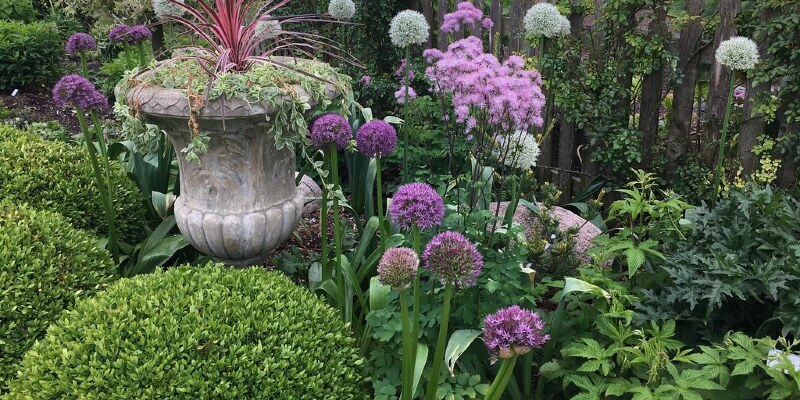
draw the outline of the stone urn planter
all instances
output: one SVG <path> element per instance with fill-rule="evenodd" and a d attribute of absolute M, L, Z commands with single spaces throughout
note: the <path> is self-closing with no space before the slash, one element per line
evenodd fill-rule
<path fill-rule="evenodd" d="M 194 120 L 197 130 L 210 138 L 207 151 L 201 154 L 199 162 L 187 160 L 180 151 L 188 146 L 194 134 L 190 124 L 190 105 L 185 90 L 139 85 L 126 93 L 127 104 L 135 106 L 144 122 L 156 125 L 166 132 L 176 151 L 180 169 L 180 195 L 173 206 L 178 228 L 196 249 L 225 263 L 237 266 L 247 266 L 261 263 L 269 253 L 287 240 L 298 224 L 303 212 L 304 194 L 295 184 L 295 153 L 287 148 L 277 150 L 274 137 L 268 133 L 276 111 L 264 102 L 252 102 L 243 98 L 230 98 L 210 100 L 196 110 Z M 332 84 L 326 84 L 325 97 L 333 99 L 340 95 Z M 298 85 L 293 85 L 291 89 L 302 97 L 307 93 Z M 312 98 L 308 105 L 316 105 Z M 287 59 L 282 62 L 297 62 Z"/>

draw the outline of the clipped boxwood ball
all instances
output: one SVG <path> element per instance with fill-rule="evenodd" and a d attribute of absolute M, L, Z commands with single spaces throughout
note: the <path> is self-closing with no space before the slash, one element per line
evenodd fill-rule
<path fill-rule="evenodd" d="M 0 197 L 17 202 L 26 202 L 34 208 L 58 212 L 72 222 L 75 227 L 91 231 L 102 237 L 107 237 L 107 225 L 104 210 L 99 200 L 99 194 L 85 146 L 77 146 L 59 142 L 46 142 L 40 137 L 8 127 L 0 127 Z M 146 233 L 145 211 L 143 197 L 137 187 L 118 163 L 112 163 L 112 184 L 115 189 L 115 205 L 120 236 L 123 242 L 135 244 L 142 240 Z"/>
<path fill-rule="evenodd" d="M 367 382 L 361 374 L 362 362 L 355 341 L 335 310 L 309 291 L 296 285 L 280 273 L 255 268 L 246 270 L 228 269 L 218 263 L 201 267 L 184 266 L 119 281 L 94 297 L 80 302 L 49 328 L 47 335 L 24 356 L 18 380 L 11 382 L 9 399 L 310 399 L 368 399 Z"/>
<path fill-rule="evenodd" d="M 5 384 L 16 373 L 16 365 L 33 343 L 44 336 L 48 325 L 56 320 L 63 310 L 73 305 L 77 299 L 88 296 L 114 279 L 116 269 L 109 252 L 96 246 L 97 239 L 86 232 L 76 229 L 60 215 L 51 212 L 41 211 L 3 201 L 0 205 L 0 393 L 4 391 Z"/>

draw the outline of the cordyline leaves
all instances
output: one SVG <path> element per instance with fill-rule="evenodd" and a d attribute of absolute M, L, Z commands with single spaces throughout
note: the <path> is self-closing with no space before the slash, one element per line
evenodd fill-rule
<path fill-rule="evenodd" d="M 358 66 L 355 59 L 342 53 L 333 41 L 317 34 L 283 29 L 288 25 L 298 23 L 346 23 L 325 15 L 311 14 L 276 17 L 270 16 L 276 11 L 288 4 L 292 0 L 266 0 L 258 10 L 252 10 L 256 3 L 252 0 L 197 0 L 197 7 L 185 4 L 175 0 L 168 0 L 188 13 L 189 17 L 170 15 L 164 17 L 186 27 L 191 35 L 195 35 L 208 44 L 208 47 L 188 47 L 195 54 L 189 57 L 196 58 L 207 72 L 213 76 L 228 72 L 242 72 L 250 70 L 256 63 L 265 63 L 303 73 L 296 66 L 276 60 L 273 56 L 280 54 L 313 58 L 319 54 L 323 54 Z M 261 23 L 268 24 L 262 29 L 257 29 Z"/>

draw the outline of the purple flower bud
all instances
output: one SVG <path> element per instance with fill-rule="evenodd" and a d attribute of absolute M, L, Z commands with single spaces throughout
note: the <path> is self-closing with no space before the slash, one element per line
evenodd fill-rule
<path fill-rule="evenodd" d="M 416 226 L 421 229 L 425 229 L 440 225 L 444 216 L 444 205 L 442 199 L 433 187 L 425 183 L 411 183 L 399 187 L 391 201 L 389 208 L 389 212 L 391 216 L 391 220 L 402 228 L 406 229 Z"/>
<path fill-rule="evenodd" d="M 491 29 L 494 25 L 494 23 L 491 19 L 487 17 L 482 20 L 482 25 L 484 29 Z"/>
<path fill-rule="evenodd" d="M 374 120 L 363 125 L 359 130 L 357 134 L 357 145 L 358 151 L 367 156 L 377 158 L 382 157 L 390 153 L 395 149 L 397 141 L 397 133 L 394 127 L 388 123 L 382 120 Z"/>
<path fill-rule="evenodd" d="M 109 39 L 111 43 L 127 42 L 128 33 L 130 28 L 129 26 L 120 24 L 113 27 L 112 28 L 109 34 Z"/>
<path fill-rule="evenodd" d="M 484 264 L 482 255 L 478 251 L 475 245 L 460 233 L 449 231 L 435 235 L 427 245 L 423 253 L 424 267 L 435 276 L 444 284 L 457 285 L 462 288 L 474 286 L 476 283 Z"/>
<path fill-rule="evenodd" d="M 352 130 L 347 120 L 341 115 L 333 113 L 327 113 L 319 116 L 310 123 L 309 134 L 313 148 L 326 151 L 331 143 L 334 143 L 339 150 L 346 148 L 352 135 Z"/>
<path fill-rule="evenodd" d="M 56 104 L 60 107 L 65 107 L 69 106 L 78 108 L 84 112 L 88 112 L 92 110 L 104 110 L 108 108 L 108 100 L 97 90 L 93 84 L 83 77 L 78 75 L 68 75 L 63 77 L 57 82 L 52 91 L 53 99 Z"/>
<path fill-rule="evenodd" d="M 142 25 L 137 25 L 135 26 L 131 26 L 128 30 L 128 42 L 132 44 L 136 44 L 150 39 L 152 38 L 152 32 L 146 26 Z"/>
<path fill-rule="evenodd" d="M 359 82 L 365 86 L 367 86 L 371 85 L 372 79 L 370 76 L 366 75 L 365 75 L 361 77 Z"/>
<path fill-rule="evenodd" d="M 500 310 L 486 317 L 484 321 L 483 340 L 493 360 L 500 358 L 510 358 L 515 355 L 524 355 L 533 348 L 539 348 L 550 339 L 549 335 L 542 335 L 544 324 L 539 315 L 532 311 L 523 309 L 515 305 Z"/>
<path fill-rule="evenodd" d="M 68 38 L 65 49 L 68 55 L 75 55 L 82 52 L 91 51 L 96 50 L 97 46 L 95 39 L 90 35 L 86 33 L 79 32 L 73 34 Z"/>
<path fill-rule="evenodd" d="M 379 280 L 382 284 L 390 286 L 397 290 L 405 290 L 413 283 L 416 277 L 419 262 L 419 258 L 414 250 L 407 248 L 401 247 L 399 248 L 393 248 L 386 250 L 380 261 L 377 269 L 379 276 Z"/>

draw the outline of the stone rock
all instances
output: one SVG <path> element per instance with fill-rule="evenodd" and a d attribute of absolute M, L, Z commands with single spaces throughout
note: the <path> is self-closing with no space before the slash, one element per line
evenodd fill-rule
<path fill-rule="evenodd" d="M 586 261 L 590 259 L 585 253 L 592 245 L 592 240 L 603 232 L 600 229 L 590 222 L 570 211 L 561 207 L 553 206 L 548 212 L 550 215 L 558 220 L 560 230 L 565 231 L 571 228 L 577 228 L 578 232 L 574 236 L 575 244 L 574 251 L 577 256 Z M 538 221 L 527 207 L 519 205 L 516 210 L 513 218 L 515 222 L 521 224 L 526 228 L 526 232 L 530 232 L 538 225 Z M 511 202 L 501 202 L 499 205 L 499 215 L 502 219 Z M 494 212 L 497 206 L 496 202 L 490 204 L 490 210 Z"/>
<path fill-rule="evenodd" d="M 298 186 L 298 191 L 303 194 L 305 201 L 303 209 L 303 216 L 309 216 L 317 213 L 321 207 L 321 201 L 322 189 L 314 180 L 306 175 L 304 175 L 301 180 Z"/>

